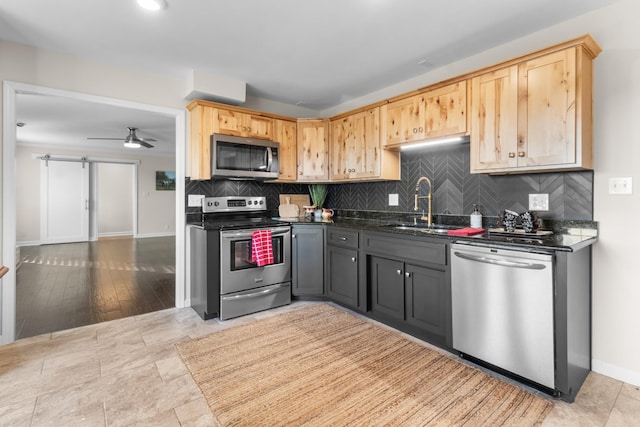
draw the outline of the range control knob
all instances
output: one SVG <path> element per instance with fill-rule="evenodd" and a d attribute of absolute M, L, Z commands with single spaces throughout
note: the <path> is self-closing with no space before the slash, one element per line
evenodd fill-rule
<path fill-rule="evenodd" d="M 219 206 L 220 203 L 217 201 L 215 203 L 214 201 L 214 206 L 217 206 L 215 207 Z"/>

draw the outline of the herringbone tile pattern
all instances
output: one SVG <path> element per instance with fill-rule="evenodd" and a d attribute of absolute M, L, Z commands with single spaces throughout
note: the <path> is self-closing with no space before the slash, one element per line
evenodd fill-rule
<path fill-rule="evenodd" d="M 593 171 L 492 176 L 470 174 L 469 148 L 466 144 L 458 146 L 403 153 L 401 165 L 402 180 L 387 182 L 331 184 L 325 205 L 335 209 L 366 210 L 396 212 L 413 212 L 416 181 L 422 176 L 428 177 L 433 183 L 433 211 L 438 214 L 467 215 L 472 213 L 474 203 L 485 216 L 497 216 L 500 211 L 506 209 L 522 212 L 528 209 L 528 194 L 549 193 L 550 211 L 539 213 L 542 218 L 586 220 L 593 220 Z M 282 193 L 308 193 L 307 184 L 272 184 L 253 181 L 187 181 L 185 193 L 211 196 L 266 195 L 269 209 L 277 209 L 279 202 L 278 195 Z M 388 206 L 388 194 L 399 194 L 399 206 Z M 426 209 L 427 200 L 420 200 L 420 209 Z M 426 195 L 426 184 L 421 184 L 420 193 Z M 200 208 L 188 208 L 188 213 L 198 212 Z"/>

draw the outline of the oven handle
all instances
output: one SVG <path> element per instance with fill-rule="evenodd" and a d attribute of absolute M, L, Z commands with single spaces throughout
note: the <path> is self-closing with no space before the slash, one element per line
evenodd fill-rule
<path fill-rule="evenodd" d="M 251 238 L 252 236 L 253 230 L 243 231 L 235 231 L 237 232 L 229 231 L 223 231 L 221 234 L 222 237 L 227 239 L 240 238 Z M 273 236 L 278 235 L 282 235 L 290 232 L 290 227 L 279 227 L 273 228 L 269 227 L 265 229 L 271 230 Z"/>
<path fill-rule="evenodd" d="M 255 292 L 244 294 L 235 295 L 227 296 L 222 296 L 221 299 L 225 301 L 242 299 L 251 298 L 276 292 L 280 291 L 284 287 L 288 285 L 281 284 L 279 285 Z"/>

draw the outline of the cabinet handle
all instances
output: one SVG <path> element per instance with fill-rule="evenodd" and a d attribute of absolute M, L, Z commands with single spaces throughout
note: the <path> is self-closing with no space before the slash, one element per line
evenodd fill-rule
<path fill-rule="evenodd" d="M 518 151 L 518 156 L 521 157 L 525 157 L 525 152 L 521 151 L 519 153 Z"/>
<path fill-rule="evenodd" d="M 295 234 L 294 234 L 292 234 L 292 238 L 294 238 L 295 240 L 296 236 Z"/>
<path fill-rule="evenodd" d="M 397 275 L 402 275 L 402 271 L 401 269 L 397 269 L 397 271 L 396 269 Z"/>
<path fill-rule="evenodd" d="M 411 277 L 411 273 L 410 272 L 406 272 L 405 275 L 405 277 L 409 278 Z"/>
<path fill-rule="evenodd" d="M 421 126 L 419 129 L 419 132 L 423 132 L 423 128 Z"/>
<path fill-rule="evenodd" d="M 417 132 L 417 128 L 413 128 L 413 133 L 416 134 Z"/>
<path fill-rule="evenodd" d="M 339 240 L 343 241 L 347 241 L 347 238 L 345 237 L 339 237 Z"/>
<path fill-rule="evenodd" d="M 352 262 L 356 262 L 356 257 L 352 257 L 351 260 Z"/>
<path fill-rule="evenodd" d="M 513 152 L 509 152 L 508 156 L 510 157 L 508 158 L 515 158 L 515 153 Z"/>

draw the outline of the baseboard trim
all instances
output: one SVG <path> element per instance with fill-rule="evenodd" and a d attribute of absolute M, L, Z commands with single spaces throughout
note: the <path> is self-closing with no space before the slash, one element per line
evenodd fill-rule
<path fill-rule="evenodd" d="M 596 359 L 592 359 L 592 371 L 624 382 L 636 386 L 640 386 L 640 372 L 631 370 Z"/>
<path fill-rule="evenodd" d="M 15 243 L 17 247 L 30 246 L 37 246 L 41 245 L 41 242 L 39 241 L 20 241 Z"/>
<path fill-rule="evenodd" d="M 122 232 L 118 232 L 100 233 L 98 234 L 98 238 L 119 237 L 132 237 L 134 232 L 130 231 L 124 231 Z"/>
<path fill-rule="evenodd" d="M 177 234 L 174 232 L 167 232 L 165 233 L 153 233 L 139 234 L 134 237 L 137 238 L 142 238 L 161 237 L 165 237 L 174 236 Z"/>

